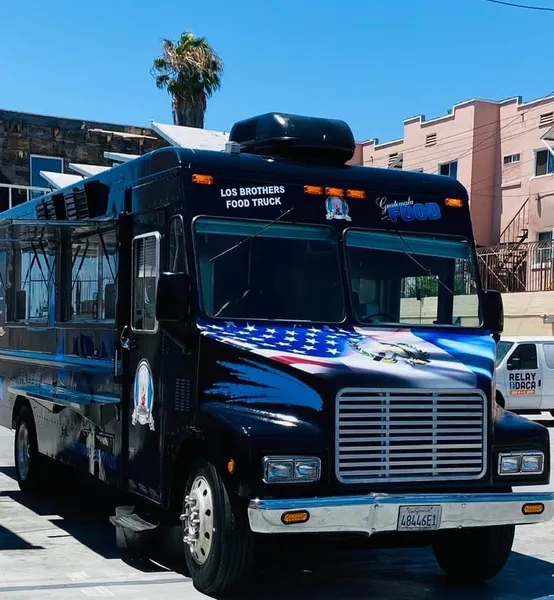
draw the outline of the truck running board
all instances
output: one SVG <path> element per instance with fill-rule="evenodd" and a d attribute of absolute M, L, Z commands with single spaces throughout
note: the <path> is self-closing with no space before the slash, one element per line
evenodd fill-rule
<path fill-rule="evenodd" d="M 128 514 L 126 515 L 110 517 L 110 522 L 117 527 L 129 530 L 135 533 L 141 533 L 157 529 L 158 525 L 153 524 L 148 522 L 138 515 L 136 514 Z"/>
<path fill-rule="evenodd" d="M 139 553 L 156 548 L 165 553 L 182 553 L 184 549 L 181 526 L 164 526 L 158 523 L 151 523 L 135 512 L 135 506 L 121 506 L 116 508 L 116 514 L 108 519 L 116 528 L 116 547 Z"/>

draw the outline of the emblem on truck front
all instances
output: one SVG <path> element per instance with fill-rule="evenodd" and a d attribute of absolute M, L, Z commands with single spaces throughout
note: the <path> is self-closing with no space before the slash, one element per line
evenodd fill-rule
<path fill-rule="evenodd" d="M 396 363 L 401 360 L 413 365 L 422 365 L 430 363 L 429 354 L 411 345 L 403 343 L 379 343 L 375 351 L 367 350 L 362 347 L 358 340 L 351 340 L 350 344 L 353 349 L 367 357 L 375 361 L 381 361 L 385 363 Z"/>
<path fill-rule="evenodd" d="M 335 219 L 342 220 L 351 221 L 351 217 L 349 215 L 349 207 L 346 201 L 339 197 L 331 196 L 327 198 L 325 203 L 326 209 L 326 219 L 329 220 Z"/>
<path fill-rule="evenodd" d="M 134 410 L 132 414 L 132 425 L 136 425 L 137 421 L 141 425 L 149 425 L 150 430 L 154 431 L 153 405 L 154 403 L 154 391 L 152 375 L 150 366 L 147 360 L 143 359 L 139 363 L 137 367 L 134 384 Z"/>

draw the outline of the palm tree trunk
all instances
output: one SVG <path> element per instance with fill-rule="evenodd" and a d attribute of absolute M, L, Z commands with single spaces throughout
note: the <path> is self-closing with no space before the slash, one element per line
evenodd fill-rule
<path fill-rule="evenodd" d="M 187 103 L 181 103 L 175 102 L 173 108 L 173 116 L 174 124 L 184 126 L 199 128 L 204 128 L 204 111 L 198 106 Z"/>

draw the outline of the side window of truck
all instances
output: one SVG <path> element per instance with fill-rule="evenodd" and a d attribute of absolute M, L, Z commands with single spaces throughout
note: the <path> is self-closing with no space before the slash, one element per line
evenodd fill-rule
<path fill-rule="evenodd" d="M 133 303 L 132 326 L 133 330 L 153 333 L 157 331 L 157 321 L 155 315 L 157 281 L 159 272 L 160 248 L 160 234 L 156 232 L 136 236 L 133 240 Z"/>
<path fill-rule="evenodd" d="M 543 347 L 545 356 L 545 360 L 547 368 L 552 369 L 554 369 L 554 344 L 550 343 L 547 343 L 543 345 Z"/>
<path fill-rule="evenodd" d="M 168 271 L 174 273 L 187 272 L 186 258 L 185 241 L 183 219 L 181 215 L 176 215 L 171 218 L 169 228 L 169 260 Z"/>
<path fill-rule="evenodd" d="M 520 344 L 514 351 L 507 361 L 507 370 L 534 370 L 538 369 L 536 344 Z"/>
<path fill-rule="evenodd" d="M 115 316 L 115 295 L 117 264 L 117 241 L 115 231 L 74 236 L 71 242 L 71 290 L 70 321 L 94 321 L 113 320 Z"/>
<path fill-rule="evenodd" d="M 49 306 L 49 290 L 53 280 L 55 265 L 55 251 L 50 247 L 27 241 L 22 241 L 12 245 L 10 254 L 5 256 L 6 272 L 6 320 L 10 322 L 47 323 Z"/>

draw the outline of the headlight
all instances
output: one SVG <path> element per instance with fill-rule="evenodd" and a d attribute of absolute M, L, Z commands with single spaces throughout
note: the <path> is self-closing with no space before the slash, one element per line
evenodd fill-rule
<path fill-rule="evenodd" d="M 513 475 L 542 474 L 544 466 L 544 454 L 541 452 L 534 451 L 530 452 L 522 452 L 499 454 L 498 471 L 499 475 Z"/>
<path fill-rule="evenodd" d="M 543 458 L 542 454 L 540 455 L 531 455 L 522 457 L 521 470 L 524 473 L 541 473 L 543 470 Z"/>
<path fill-rule="evenodd" d="M 266 483 L 291 483 L 314 482 L 319 480 L 321 475 L 321 462 L 319 458 L 315 457 L 264 457 L 262 462 L 263 470 L 263 481 Z"/>

